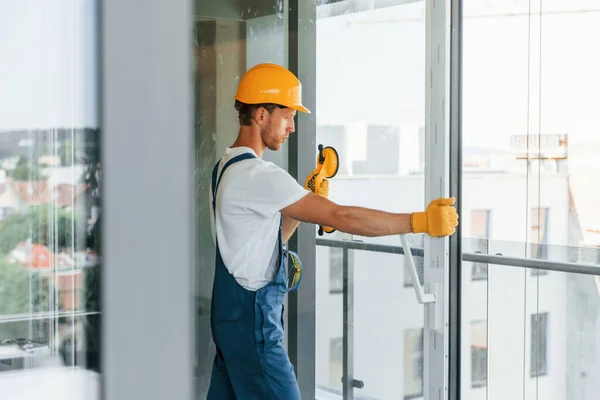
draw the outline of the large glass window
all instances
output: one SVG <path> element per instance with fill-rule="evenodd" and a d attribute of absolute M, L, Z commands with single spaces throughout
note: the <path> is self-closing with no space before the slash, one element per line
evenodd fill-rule
<path fill-rule="evenodd" d="M 0 43 L 0 391 L 6 399 L 97 399 L 100 392 L 100 264 L 99 225 L 101 210 L 97 76 L 98 72 L 96 2 L 3 2 L 0 18 L 4 38 Z"/>
<path fill-rule="evenodd" d="M 463 251 L 560 263 L 586 263 L 600 266 L 600 216 L 597 207 L 600 140 L 598 133 L 600 100 L 597 95 L 600 90 L 600 59 L 589 52 L 600 33 L 600 9 L 595 1 L 515 0 L 479 1 L 463 1 L 462 108 L 462 217 L 471 216 L 471 227 L 463 225 Z M 596 349 L 597 327 L 599 294 L 596 277 L 490 264 L 483 270 L 472 263 L 472 280 L 462 271 L 462 332 L 477 321 L 487 321 L 487 382 L 485 390 L 468 383 L 469 359 L 473 376 L 482 369 L 474 355 L 467 335 L 462 335 L 462 396 L 469 398 L 552 399 L 587 400 L 596 396 L 595 384 L 600 378 L 600 368 Z M 484 219 L 480 210 L 489 210 L 489 230 L 476 229 Z M 589 351 L 583 363 L 580 351 Z"/>
<path fill-rule="evenodd" d="M 340 204 L 361 206 L 393 212 L 409 212 L 422 209 L 424 205 L 425 131 L 425 73 L 426 57 L 425 2 L 387 1 L 321 1 L 317 7 L 316 38 L 317 144 L 335 147 L 341 160 L 339 172 L 330 182 L 329 198 Z M 348 350 L 353 356 L 353 378 L 362 383 L 364 387 L 354 389 L 354 395 L 380 399 L 395 398 L 419 398 L 423 393 L 423 306 L 418 304 L 402 255 L 366 251 L 350 250 L 349 254 L 354 279 L 347 285 L 353 296 L 352 323 L 353 345 Z M 343 266 L 342 260 L 330 258 L 329 254 L 343 255 L 341 251 L 318 246 L 317 255 L 317 309 L 316 360 L 317 396 L 342 392 L 342 382 L 339 376 L 332 376 L 331 361 L 325 355 L 329 353 L 331 340 L 343 335 L 343 296 L 331 292 L 328 285 L 319 282 L 330 282 L 327 266 Z M 322 239 L 357 240 L 384 245 L 401 246 L 400 239 L 396 236 L 378 238 L 348 237 L 335 233 L 317 237 Z M 423 248 L 422 237 L 414 236 L 409 239 L 414 248 Z M 422 256 L 415 260 L 422 280 Z"/>

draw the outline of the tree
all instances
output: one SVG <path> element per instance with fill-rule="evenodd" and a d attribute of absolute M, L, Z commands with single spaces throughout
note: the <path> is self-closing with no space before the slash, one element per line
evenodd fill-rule
<path fill-rule="evenodd" d="M 33 181 L 42 180 L 46 178 L 41 174 L 41 169 L 39 165 L 34 163 L 28 163 L 24 156 L 20 155 L 19 159 L 15 168 L 10 172 L 10 176 L 17 181 Z"/>
<path fill-rule="evenodd" d="M 41 275 L 37 272 L 33 272 L 17 264 L 8 263 L 4 256 L 0 256 L 0 316 L 33 312 L 48 311 L 48 291 L 50 288 L 42 284 Z M 0 324 L 0 340 L 7 338 L 28 337 L 28 322 L 18 321 L 20 322 L 9 322 Z"/>
<path fill-rule="evenodd" d="M 0 254 L 7 254 L 16 247 L 18 243 L 31 239 L 32 243 L 42 244 L 49 247 L 68 248 L 74 247 L 77 251 L 85 248 L 85 241 L 83 237 L 80 239 L 77 235 L 78 231 L 84 233 L 86 227 L 80 227 L 74 211 L 62 209 L 52 205 L 33 206 L 25 214 L 17 214 L 10 216 L 0 223 Z"/>
<path fill-rule="evenodd" d="M 30 213 L 26 214 L 16 214 L 9 217 L 2 221 L 0 229 L 0 254 L 8 254 L 11 250 L 15 248 L 17 244 L 31 237 L 34 241 L 34 235 L 32 235 L 32 219 Z"/>
<path fill-rule="evenodd" d="M 17 264 L 8 263 L 4 258 L 0 260 L 0 315 L 26 313 L 30 311 L 30 272 L 26 269 Z"/>

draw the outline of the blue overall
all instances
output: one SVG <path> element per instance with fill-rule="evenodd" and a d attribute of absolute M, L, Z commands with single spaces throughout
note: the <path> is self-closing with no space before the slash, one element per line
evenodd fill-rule
<path fill-rule="evenodd" d="M 207 400 L 248 399 L 258 399 L 262 400 L 277 399 L 293 400 L 300 399 L 300 394 L 294 371 L 283 345 L 283 303 L 287 290 L 287 272 L 285 266 L 285 256 L 282 243 L 281 220 L 278 234 L 279 250 L 279 266 L 277 274 L 268 285 L 256 291 L 250 291 L 242 287 L 228 271 L 222 259 L 217 240 L 215 275 L 213 286 L 211 310 L 211 326 L 212 334 L 217 350 L 213 364 L 210 386 Z M 218 162 L 214 169 L 212 177 L 213 209 L 216 221 L 216 200 L 218 187 L 224 172 L 233 163 L 256 156 L 245 153 L 235 157 L 225 164 L 217 181 Z"/>

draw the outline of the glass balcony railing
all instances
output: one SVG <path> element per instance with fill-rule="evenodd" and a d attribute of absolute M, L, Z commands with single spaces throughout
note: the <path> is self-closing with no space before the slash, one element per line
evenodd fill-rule
<path fill-rule="evenodd" d="M 463 238 L 461 301 L 461 325 L 463 329 L 461 348 L 462 388 L 465 398 L 474 399 L 509 398 L 567 400 L 588 400 L 595 381 L 600 377 L 597 346 L 598 331 L 595 323 L 600 315 L 600 249 L 591 247 L 536 245 L 536 255 L 544 254 L 546 259 L 530 258 L 532 244 Z M 330 291 L 319 290 L 317 296 L 321 308 L 317 315 L 317 378 L 319 399 L 342 398 L 347 399 L 422 398 L 424 377 L 423 308 L 413 293 L 412 275 L 405 264 L 403 247 L 350 240 L 318 239 L 317 268 L 329 273 Z M 411 252 L 417 267 L 417 279 L 423 283 L 423 248 L 412 248 Z"/>

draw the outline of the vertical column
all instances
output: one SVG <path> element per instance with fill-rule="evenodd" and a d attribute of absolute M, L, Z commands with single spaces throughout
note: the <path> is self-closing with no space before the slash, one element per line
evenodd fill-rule
<path fill-rule="evenodd" d="M 426 204 L 436 198 L 449 196 L 449 135 L 448 78 L 449 22 L 449 0 L 426 0 L 426 7 L 426 170 Z M 425 354 L 424 373 L 424 398 L 428 400 L 448 399 L 448 325 L 449 309 L 447 296 L 449 292 L 449 253 L 448 238 L 426 238 L 425 246 L 424 284 L 427 292 L 436 294 L 436 303 L 425 305 L 425 323 L 424 348 Z"/>
<path fill-rule="evenodd" d="M 461 115 L 462 89 L 462 0 L 450 0 L 450 53 L 449 61 L 450 65 L 449 112 L 450 124 L 449 185 L 450 195 L 456 198 L 456 207 L 460 216 L 462 209 L 462 122 Z M 448 295 L 449 313 L 449 332 L 448 377 L 449 381 L 448 394 L 448 400 L 459 400 L 461 392 L 461 321 L 462 293 L 461 289 L 462 261 L 461 239 L 462 235 L 462 224 L 459 224 L 455 235 L 450 238 L 449 245 L 449 291 Z"/>
<path fill-rule="evenodd" d="M 166 0 L 102 1 L 101 26 L 102 71 L 101 94 L 102 172 L 103 177 L 102 278 L 103 302 L 102 339 L 103 398 L 112 400 L 129 399 L 191 399 L 193 392 L 193 278 L 195 237 L 194 222 L 193 138 L 192 1 L 186 0 L 175 3 Z"/>
<path fill-rule="evenodd" d="M 305 176 L 314 168 L 317 151 L 316 142 L 316 0 L 289 0 L 289 67 L 298 77 L 302 83 L 303 104 L 313 113 L 309 114 L 298 113 L 296 120 L 296 134 L 290 136 L 288 166 L 290 174 L 302 182 Z M 314 226 L 302 223 L 289 243 L 290 248 L 298 251 L 303 263 L 303 279 L 298 291 L 291 293 L 288 299 L 288 349 L 291 360 L 296 370 L 302 398 L 311 399 L 315 397 L 316 379 L 315 375 L 316 329 L 315 307 L 316 299 L 316 231 Z"/>

